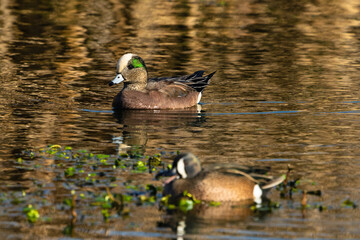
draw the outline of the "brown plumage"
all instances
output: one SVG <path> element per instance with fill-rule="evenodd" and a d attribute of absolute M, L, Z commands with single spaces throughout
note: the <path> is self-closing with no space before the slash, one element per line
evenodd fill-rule
<path fill-rule="evenodd" d="M 253 191 L 255 184 L 254 182 L 243 176 L 229 175 L 223 173 L 215 172 L 207 172 L 203 171 L 196 176 L 192 178 L 182 179 L 178 179 L 171 182 L 165 185 L 164 190 L 165 195 L 170 195 L 175 198 L 182 197 L 185 190 L 194 195 L 198 199 L 206 201 L 239 201 L 246 200 L 254 198 Z"/>
<path fill-rule="evenodd" d="M 175 84 L 171 83 L 161 83 L 157 84 L 151 84 L 152 89 L 145 88 L 145 91 L 133 90 L 128 88 L 124 88 L 120 93 L 118 93 L 114 99 L 113 104 L 113 108 L 132 109 L 168 109 L 185 108 L 190 107 L 196 105 L 199 93 L 193 90 L 187 86 L 179 86 Z"/>
<path fill-rule="evenodd" d="M 276 179 L 263 175 L 254 172 L 254 169 L 248 168 L 233 168 L 229 169 L 225 168 L 219 168 L 212 171 L 207 171 L 201 170 L 200 162 L 192 153 L 185 153 L 177 156 L 174 160 L 172 169 L 166 172 L 157 174 L 158 176 L 162 175 L 167 176 L 172 175 L 173 177 L 166 181 L 163 194 L 166 195 L 170 195 L 174 199 L 178 199 L 183 196 L 184 190 L 195 196 L 195 198 L 206 201 L 240 201 L 252 199 L 258 202 L 264 194 L 264 190 L 269 189 L 283 182 L 285 178 L 282 176 Z"/>
<path fill-rule="evenodd" d="M 214 74 L 215 72 L 203 77 L 203 71 L 199 71 L 189 75 L 177 77 L 165 77 L 148 79 L 148 76 L 146 66 L 144 62 L 139 56 L 132 54 L 125 54 L 118 60 L 117 71 L 118 74 L 113 81 L 108 84 L 111 85 L 124 82 L 124 87 L 115 97 L 113 103 L 113 108 L 130 109 L 174 109 L 187 108 L 196 105 L 200 100 L 202 91 L 209 83 L 210 79 Z"/>

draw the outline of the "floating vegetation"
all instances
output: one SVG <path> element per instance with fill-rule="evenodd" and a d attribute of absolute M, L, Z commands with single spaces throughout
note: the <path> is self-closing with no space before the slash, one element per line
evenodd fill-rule
<path fill-rule="evenodd" d="M 208 201 L 203 201 L 196 199 L 196 197 L 186 191 L 184 191 L 183 196 L 179 199 L 174 202 L 170 195 L 164 196 L 161 199 L 160 203 L 162 207 L 168 210 L 179 210 L 184 213 L 185 213 L 192 210 L 196 205 L 201 205 L 211 207 L 217 207 L 221 205 L 221 203 L 220 202 L 212 201 L 206 202 Z"/>
<path fill-rule="evenodd" d="M 40 216 L 40 215 L 37 209 L 36 209 L 30 204 L 22 210 L 24 211 L 22 212 L 26 213 L 27 219 L 30 223 L 35 223 L 38 219 Z"/>
<path fill-rule="evenodd" d="M 276 202 L 273 202 L 269 200 L 265 201 L 261 204 L 252 204 L 250 208 L 254 213 L 270 212 L 274 209 L 276 209 L 280 208 L 280 203 Z"/>
<path fill-rule="evenodd" d="M 356 206 L 355 202 L 354 202 L 349 199 L 347 199 L 341 203 L 341 206 L 344 207 L 349 208 L 353 208 L 353 209 L 357 208 L 357 204 Z"/>
<path fill-rule="evenodd" d="M 39 211 L 50 204 L 54 204 L 55 208 L 62 210 L 75 222 L 79 215 L 91 208 L 93 212 L 100 211 L 104 221 L 109 221 L 114 218 L 129 216 L 132 207 L 143 205 L 155 205 L 160 201 L 162 188 L 139 180 L 128 180 L 127 178 L 135 174 L 147 174 L 164 168 L 161 153 L 153 156 L 144 156 L 137 153 L 125 153 L 115 156 L 104 154 L 96 154 L 83 150 L 74 151 L 71 147 L 63 147 L 59 145 L 52 145 L 45 148 L 23 151 L 21 157 L 18 157 L 14 163 L 19 170 L 33 172 L 29 176 L 26 186 L 21 185 L 17 187 L 24 190 L 7 193 L 0 193 L 0 201 L 5 204 L 20 205 L 22 212 L 26 214 L 26 220 L 32 223 L 51 220 L 50 216 L 40 216 Z M 49 199 L 49 190 L 54 182 L 61 184 L 59 189 L 53 191 L 61 191 L 63 198 L 59 203 Z M 72 226 L 67 226 L 63 233 L 68 233 Z M 53 179 L 49 181 L 48 176 Z"/>
<path fill-rule="evenodd" d="M 209 204 L 211 206 L 215 206 L 216 207 L 221 205 L 221 202 L 215 201 L 210 201 Z"/>
<path fill-rule="evenodd" d="M 76 171 L 74 167 L 70 167 L 64 170 L 65 177 L 70 177 L 75 176 L 73 175 L 77 172 Z"/>
<path fill-rule="evenodd" d="M 118 218 L 124 218 L 131 217 L 133 209 L 142 206 L 157 206 L 168 211 L 173 211 L 185 214 L 193 210 L 201 208 L 223 208 L 223 203 L 213 201 L 207 202 L 201 201 L 191 194 L 185 191 L 181 199 L 176 202 L 172 202 L 170 196 L 162 196 L 162 182 L 155 180 L 155 172 L 163 171 L 167 168 L 171 170 L 171 164 L 163 163 L 163 158 L 170 158 L 165 162 L 170 162 L 175 153 L 166 156 L 162 154 L 156 154 L 151 156 L 143 155 L 137 150 L 131 152 L 114 155 L 92 153 L 86 150 L 74 150 L 70 147 L 63 147 L 59 145 L 52 145 L 45 148 L 26 150 L 17 159 L 13 161 L 13 165 L 19 170 L 19 176 L 27 176 L 24 180 L 5 192 L 0 192 L 0 202 L 4 208 L 15 208 L 22 218 L 32 224 L 42 222 L 59 221 L 59 218 L 67 218 L 70 223 L 63 229 L 63 233 L 70 236 L 76 223 L 85 218 L 93 217 L 99 218 L 93 221 L 110 222 Z M 303 183 L 316 187 L 316 182 L 297 179 L 291 180 L 288 173 L 285 182 L 278 186 L 277 190 L 283 198 L 292 200 L 296 197 L 295 209 L 318 209 L 322 211 L 328 208 L 318 203 L 309 203 L 308 196 L 322 197 L 321 190 L 305 191 L 301 189 Z M 250 209 L 254 214 L 269 212 L 282 206 L 277 202 L 266 201 L 260 205 L 253 205 Z M 356 208 L 356 204 L 347 198 L 340 207 Z"/>

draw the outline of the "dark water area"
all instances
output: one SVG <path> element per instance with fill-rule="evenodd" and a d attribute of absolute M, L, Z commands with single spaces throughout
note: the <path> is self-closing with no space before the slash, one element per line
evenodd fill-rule
<path fill-rule="evenodd" d="M 308 196 L 309 209 L 301 209 L 301 193 L 294 194 L 293 199 L 282 199 L 277 191 L 270 192 L 269 198 L 281 206 L 267 214 L 256 214 L 248 208 L 221 207 L 203 210 L 179 217 L 166 214 L 155 206 L 134 207 L 128 217 L 120 217 L 109 222 L 102 221 L 102 215 L 79 205 L 79 210 L 87 219 L 78 219 L 70 237 L 78 238 L 211 239 L 257 239 L 308 238 L 329 239 L 360 238 L 360 209 L 343 205 L 345 199 L 360 205 L 360 93 L 360 3 L 354 0 L 336 1 L 249 1 L 245 0 L 145 1 L 109 0 L 99 1 L 54 1 L 0 0 L 0 143 L 1 193 L 13 194 L 33 188 L 34 182 L 40 181 L 46 185 L 46 199 L 61 202 L 63 196 L 70 195 L 68 188 L 62 188 L 54 173 L 41 170 L 29 171 L 17 169 L 15 162 L 23 150 L 39 148 L 54 144 L 112 155 L 134 149 L 149 155 L 161 152 L 190 151 L 200 158 L 204 166 L 215 164 L 232 164 L 271 167 L 273 176 L 286 173 L 289 164 L 293 171 L 293 177 L 302 179 L 302 189 L 309 191 L 321 190 L 322 196 Z M 144 59 L 151 77 L 188 74 L 198 70 L 217 71 L 203 94 L 200 107 L 183 110 L 136 111 L 132 110 L 113 112 L 110 103 L 121 87 L 109 87 L 107 83 L 115 77 L 117 59 L 126 52 L 136 53 Z M 63 230 L 69 222 L 69 217 L 48 205 L 42 211 L 42 216 L 53 216 L 53 220 L 29 224 L 17 206 L 3 204 L 0 208 L 0 235 L 9 239 L 58 238 L 65 237 Z M 127 173 L 124 179 L 133 178 L 144 184 L 156 182 L 151 174 L 132 175 Z"/>

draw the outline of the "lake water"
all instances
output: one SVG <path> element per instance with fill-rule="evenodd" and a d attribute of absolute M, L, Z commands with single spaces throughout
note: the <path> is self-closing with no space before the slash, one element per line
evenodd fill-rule
<path fill-rule="evenodd" d="M 59 213 L 58 209 L 45 204 L 41 211 L 41 216 L 54 217 L 50 222 L 45 220 L 29 225 L 21 211 L 25 203 L 18 205 L 7 203 L 0 207 L 0 234 L 10 239 L 52 238 L 71 237 L 77 238 L 212 239 L 314 238 L 329 239 L 360 238 L 360 209 L 343 205 L 345 199 L 360 205 L 360 6 L 357 0 L 331 1 L 260 1 L 212 0 L 174 1 L 83 0 L 56 1 L 0 0 L 0 142 L 1 194 L 15 195 L 27 190 L 29 195 L 37 181 L 46 185 L 46 194 L 43 198 L 50 202 L 62 201 L 61 196 L 70 195 L 69 190 L 56 180 L 56 173 L 44 170 L 20 171 L 15 162 L 23 150 L 41 148 L 53 143 L 110 155 L 134 149 L 149 155 L 161 152 L 190 151 L 200 158 L 204 166 L 215 164 L 233 164 L 255 166 L 270 166 L 272 175 L 285 174 L 290 164 L 293 179 L 301 178 L 300 188 L 305 191 L 321 191 L 321 196 L 307 195 L 308 208 L 301 209 L 302 194 L 296 192 L 292 198 L 281 198 L 278 191 L 272 191 L 268 197 L 281 206 L 268 213 L 259 215 L 246 208 L 236 208 L 224 206 L 179 217 L 160 211 L 157 206 L 133 207 L 129 216 L 116 218 L 107 223 L 103 221 L 100 213 L 76 221 L 72 234 L 66 235 L 63 230 L 69 223 L 68 215 Z M 126 52 L 138 53 L 145 61 L 151 77 L 188 74 L 198 70 L 217 71 L 203 95 L 200 113 L 196 108 L 176 111 L 124 111 L 113 113 L 111 106 L 112 99 L 122 86 L 110 87 L 106 84 L 115 76 L 117 59 Z M 126 178 L 134 178 L 137 182 L 157 184 L 152 174 L 131 175 L 127 173 Z M 81 206 L 79 211 L 86 217 L 89 210 Z"/>

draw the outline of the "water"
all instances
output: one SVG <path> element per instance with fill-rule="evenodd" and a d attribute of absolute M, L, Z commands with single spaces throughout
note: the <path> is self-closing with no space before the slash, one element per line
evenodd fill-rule
<path fill-rule="evenodd" d="M 212 239 L 317 238 L 321 239 L 360 238 L 358 208 L 345 207 L 341 205 L 347 198 L 359 205 L 360 107 L 359 91 L 360 79 L 360 26 L 358 1 L 184 1 L 19 1 L 1 0 L 0 6 L 0 165 L 4 174 L 1 178 L 3 193 L 32 189 L 35 175 L 49 189 L 45 199 L 57 199 L 69 194 L 68 189 L 59 188 L 55 173 L 40 170 L 19 172 L 14 163 L 23 149 L 40 148 L 50 144 L 68 145 L 76 149 L 86 149 L 95 153 L 115 154 L 126 147 L 136 147 L 146 154 L 178 151 L 191 151 L 201 159 L 203 165 L 231 163 L 235 164 L 271 166 L 273 175 L 286 173 L 288 163 L 293 169 L 293 178 L 302 178 L 302 190 L 321 190 L 322 196 L 308 196 L 309 209 L 301 210 L 301 194 L 295 194 L 292 200 L 280 198 L 278 192 L 272 191 L 269 197 L 282 206 L 270 213 L 257 215 L 247 209 L 234 210 L 224 207 L 186 216 L 173 216 L 158 210 L 156 206 L 132 207 L 130 217 L 114 219 L 110 223 L 102 222 L 101 212 L 88 216 L 86 207 L 78 207 L 86 219 L 78 219 L 73 229 L 72 237 L 111 238 L 189 238 Z M 145 60 L 151 77 L 187 74 L 198 70 L 217 71 L 203 95 L 200 114 L 196 109 L 173 111 L 127 111 L 112 113 L 111 100 L 121 88 L 106 86 L 115 75 L 117 59 L 126 52 L 137 53 Z M 18 207 L 4 204 L 10 209 L 1 208 L 0 225 L 2 235 L 17 239 L 25 236 L 64 237 L 63 229 L 70 223 L 68 214 L 61 214 L 50 206 L 42 210 L 42 215 L 49 216 L 59 213 L 50 221 L 32 225 L 27 223 Z M 152 175 L 146 174 L 140 177 L 140 182 L 155 182 Z M 319 212 L 317 204 L 326 208 Z"/>

